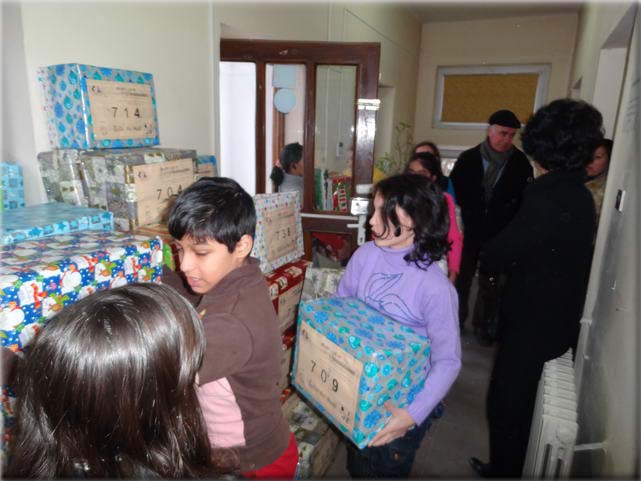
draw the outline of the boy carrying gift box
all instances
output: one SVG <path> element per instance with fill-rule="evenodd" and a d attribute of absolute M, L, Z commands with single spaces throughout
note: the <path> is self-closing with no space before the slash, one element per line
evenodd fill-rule
<path fill-rule="evenodd" d="M 232 449 L 238 453 L 239 468 L 244 477 L 290 479 L 294 477 L 298 457 L 295 439 L 281 410 L 280 396 L 283 386 L 279 386 L 281 342 L 278 319 L 274 311 L 265 280 L 257 260 L 248 256 L 252 250 L 256 223 L 256 214 L 252 198 L 232 179 L 204 177 L 179 194 L 170 212 L 168 223 L 169 232 L 177 241 L 182 278 L 165 268 L 164 280 L 192 300 L 201 314 L 207 340 L 207 347 L 199 376 L 198 396 L 206 423 L 210 440 L 214 448 Z"/>

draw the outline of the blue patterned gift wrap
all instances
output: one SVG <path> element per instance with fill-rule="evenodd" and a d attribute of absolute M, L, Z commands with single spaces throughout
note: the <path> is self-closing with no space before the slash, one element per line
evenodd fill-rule
<path fill-rule="evenodd" d="M 24 184 L 22 170 L 21 166 L 14 163 L 4 162 L 0 162 L 0 211 L 19 208 L 25 206 L 24 195 Z"/>
<path fill-rule="evenodd" d="M 298 192 L 283 192 L 285 193 L 256 194 L 253 198 L 256 210 L 257 220 L 253 249 L 251 255 L 259 260 L 261 272 L 268 273 L 287 263 L 300 259 L 304 253 L 301 212 L 301 200 Z"/>
<path fill-rule="evenodd" d="M 34 241 L 28 241 L 10 245 L 0 248 L 0 343 L 15 352 L 21 354 L 48 320 L 63 308 L 98 290 L 119 286 L 135 282 L 160 282 L 163 262 L 162 243 L 161 239 L 116 232 L 102 232 L 87 231 L 66 235 L 56 236 Z"/>
<path fill-rule="evenodd" d="M 153 77 L 150 73 L 70 63 L 42 67 L 37 70 L 37 78 L 42 89 L 50 143 L 52 148 L 68 149 L 115 148 L 150 146 L 159 144 L 159 140 L 156 98 Z"/>
<path fill-rule="evenodd" d="M 102 210 L 60 203 L 46 203 L 3 212 L 1 216 L 0 229 L 0 245 L 6 245 L 27 240 L 34 240 L 56 235 L 80 231 L 93 230 L 109 231 L 113 230 L 113 218 L 112 213 Z"/>
<path fill-rule="evenodd" d="M 416 394 L 423 388 L 430 349 L 429 339 L 414 330 L 383 315 L 358 299 L 346 298 L 324 298 L 300 303 L 297 336 L 292 384 L 307 398 L 342 432 L 360 448 L 364 448 L 385 425 L 390 415 L 383 405 L 389 399 L 396 407 L 405 408 L 412 402 Z"/>

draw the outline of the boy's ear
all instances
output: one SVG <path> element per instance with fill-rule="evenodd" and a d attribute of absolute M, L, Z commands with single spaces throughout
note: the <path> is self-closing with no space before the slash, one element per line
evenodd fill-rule
<path fill-rule="evenodd" d="M 253 239 L 249 234 L 244 234 L 239 240 L 236 244 L 233 254 L 236 257 L 242 259 L 246 258 L 251 253 L 253 246 Z"/>

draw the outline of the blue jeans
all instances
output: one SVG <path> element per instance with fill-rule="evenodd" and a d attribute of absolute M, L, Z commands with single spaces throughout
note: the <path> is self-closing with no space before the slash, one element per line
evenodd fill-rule
<path fill-rule="evenodd" d="M 433 418 L 440 417 L 437 411 L 437 416 L 431 415 L 420 425 L 410 430 L 403 436 L 385 445 L 374 447 L 367 447 L 360 450 L 352 443 L 347 444 L 347 468 L 352 478 L 408 478 L 412 468 L 416 452 L 430 427 Z"/>

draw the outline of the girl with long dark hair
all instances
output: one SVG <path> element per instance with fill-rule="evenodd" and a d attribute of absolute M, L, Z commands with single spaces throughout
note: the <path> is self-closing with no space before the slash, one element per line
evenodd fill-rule
<path fill-rule="evenodd" d="M 352 255 L 337 291 L 337 297 L 355 297 L 398 322 L 411 327 L 430 338 L 431 344 L 430 358 L 425 368 L 425 385 L 407 408 L 398 408 L 389 400 L 384 406 L 392 413 L 389 422 L 373 439 L 367 448 L 358 451 L 351 443 L 348 449 L 348 469 L 352 477 L 379 478 L 408 477 L 418 448 L 430 425 L 433 412 L 455 380 L 461 367 L 457 295 L 455 289 L 437 263 L 448 251 L 447 235 L 449 224 L 446 202 L 440 189 L 426 177 L 413 174 L 401 174 L 384 179 L 374 187 L 374 212 L 370 222 L 374 240 L 364 244 Z"/>
<path fill-rule="evenodd" d="M 205 342 L 201 320 L 191 305 L 169 286 L 152 284 L 133 284 L 96 293 L 64 309 L 43 329 L 18 371 L 17 384 L 16 433 L 5 478 L 191 478 L 216 476 L 217 470 L 210 459 L 210 446 L 195 389 L 196 375 L 203 357 Z"/>

